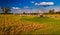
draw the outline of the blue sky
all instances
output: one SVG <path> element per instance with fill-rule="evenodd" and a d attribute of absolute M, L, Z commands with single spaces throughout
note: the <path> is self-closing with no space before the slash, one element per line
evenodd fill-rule
<path fill-rule="evenodd" d="M 60 7 L 60 0 L 0 0 L 0 7 L 9 7 L 13 9 L 20 9 L 21 10 L 28 9 L 28 11 L 36 11 L 40 9 L 47 11 L 50 9 L 56 9 L 54 10 L 59 11 Z"/>

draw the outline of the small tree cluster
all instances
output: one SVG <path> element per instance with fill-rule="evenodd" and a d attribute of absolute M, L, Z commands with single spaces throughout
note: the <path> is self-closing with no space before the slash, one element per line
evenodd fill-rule
<path fill-rule="evenodd" d="M 51 14 L 55 14 L 55 10 L 53 9 L 51 10 L 49 10 L 50 15 Z"/>
<path fill-rule="evenodd" d="M 8 7 L 4 7 L 6 8 L 1 8 L 4 14 L 6 14 L 10 12 L 10 8 Z"/>

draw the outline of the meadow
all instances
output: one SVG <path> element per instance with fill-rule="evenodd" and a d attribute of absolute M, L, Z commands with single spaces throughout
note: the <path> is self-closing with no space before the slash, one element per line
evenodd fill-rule
<path fill-rule="evenodd" d="M 59 14 L 47 15 L 43 16 L 45 17 L 39 17 L 36 15 L 27 15 L 29 16 L 22 15 L 24 16 L 10 14 L 4 14 L 6 15 L 0 14 L 0 34 L 2 35 L 6 34 L 4 35 L 22 35 L 20 34 L 27 35 L 50 35 L 48 34 L 54 35 L 52 34 L 59 35 L 60 33 L 60 15 Z"/>

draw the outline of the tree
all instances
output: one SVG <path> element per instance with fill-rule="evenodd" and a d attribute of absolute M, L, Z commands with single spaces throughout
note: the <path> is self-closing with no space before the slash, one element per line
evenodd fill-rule
<path fill-rule="evenodd" d="M 6 14 L 10 12 L 10 8 L 8 7 L 4 8 L 1 8 L 4 14 L 5 13 Z"/>
<path fill-rule="evenodd" d="M 26 14 L 24 11 L 23 14 Z"/>
<path fill-rule="evenodd" d="M 51 10 L 49 10 L 50 15 L 51 14 L 55 14 L 55 10 L 53 9 Z"/>

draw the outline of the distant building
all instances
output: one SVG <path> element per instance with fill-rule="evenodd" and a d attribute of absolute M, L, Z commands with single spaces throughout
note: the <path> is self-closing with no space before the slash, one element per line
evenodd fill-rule
<path fill-rule="evenodd" d="M 43 17 L 44 11 L 40 10 L 38 11 L 39 13 L 39 17 Z"/>

